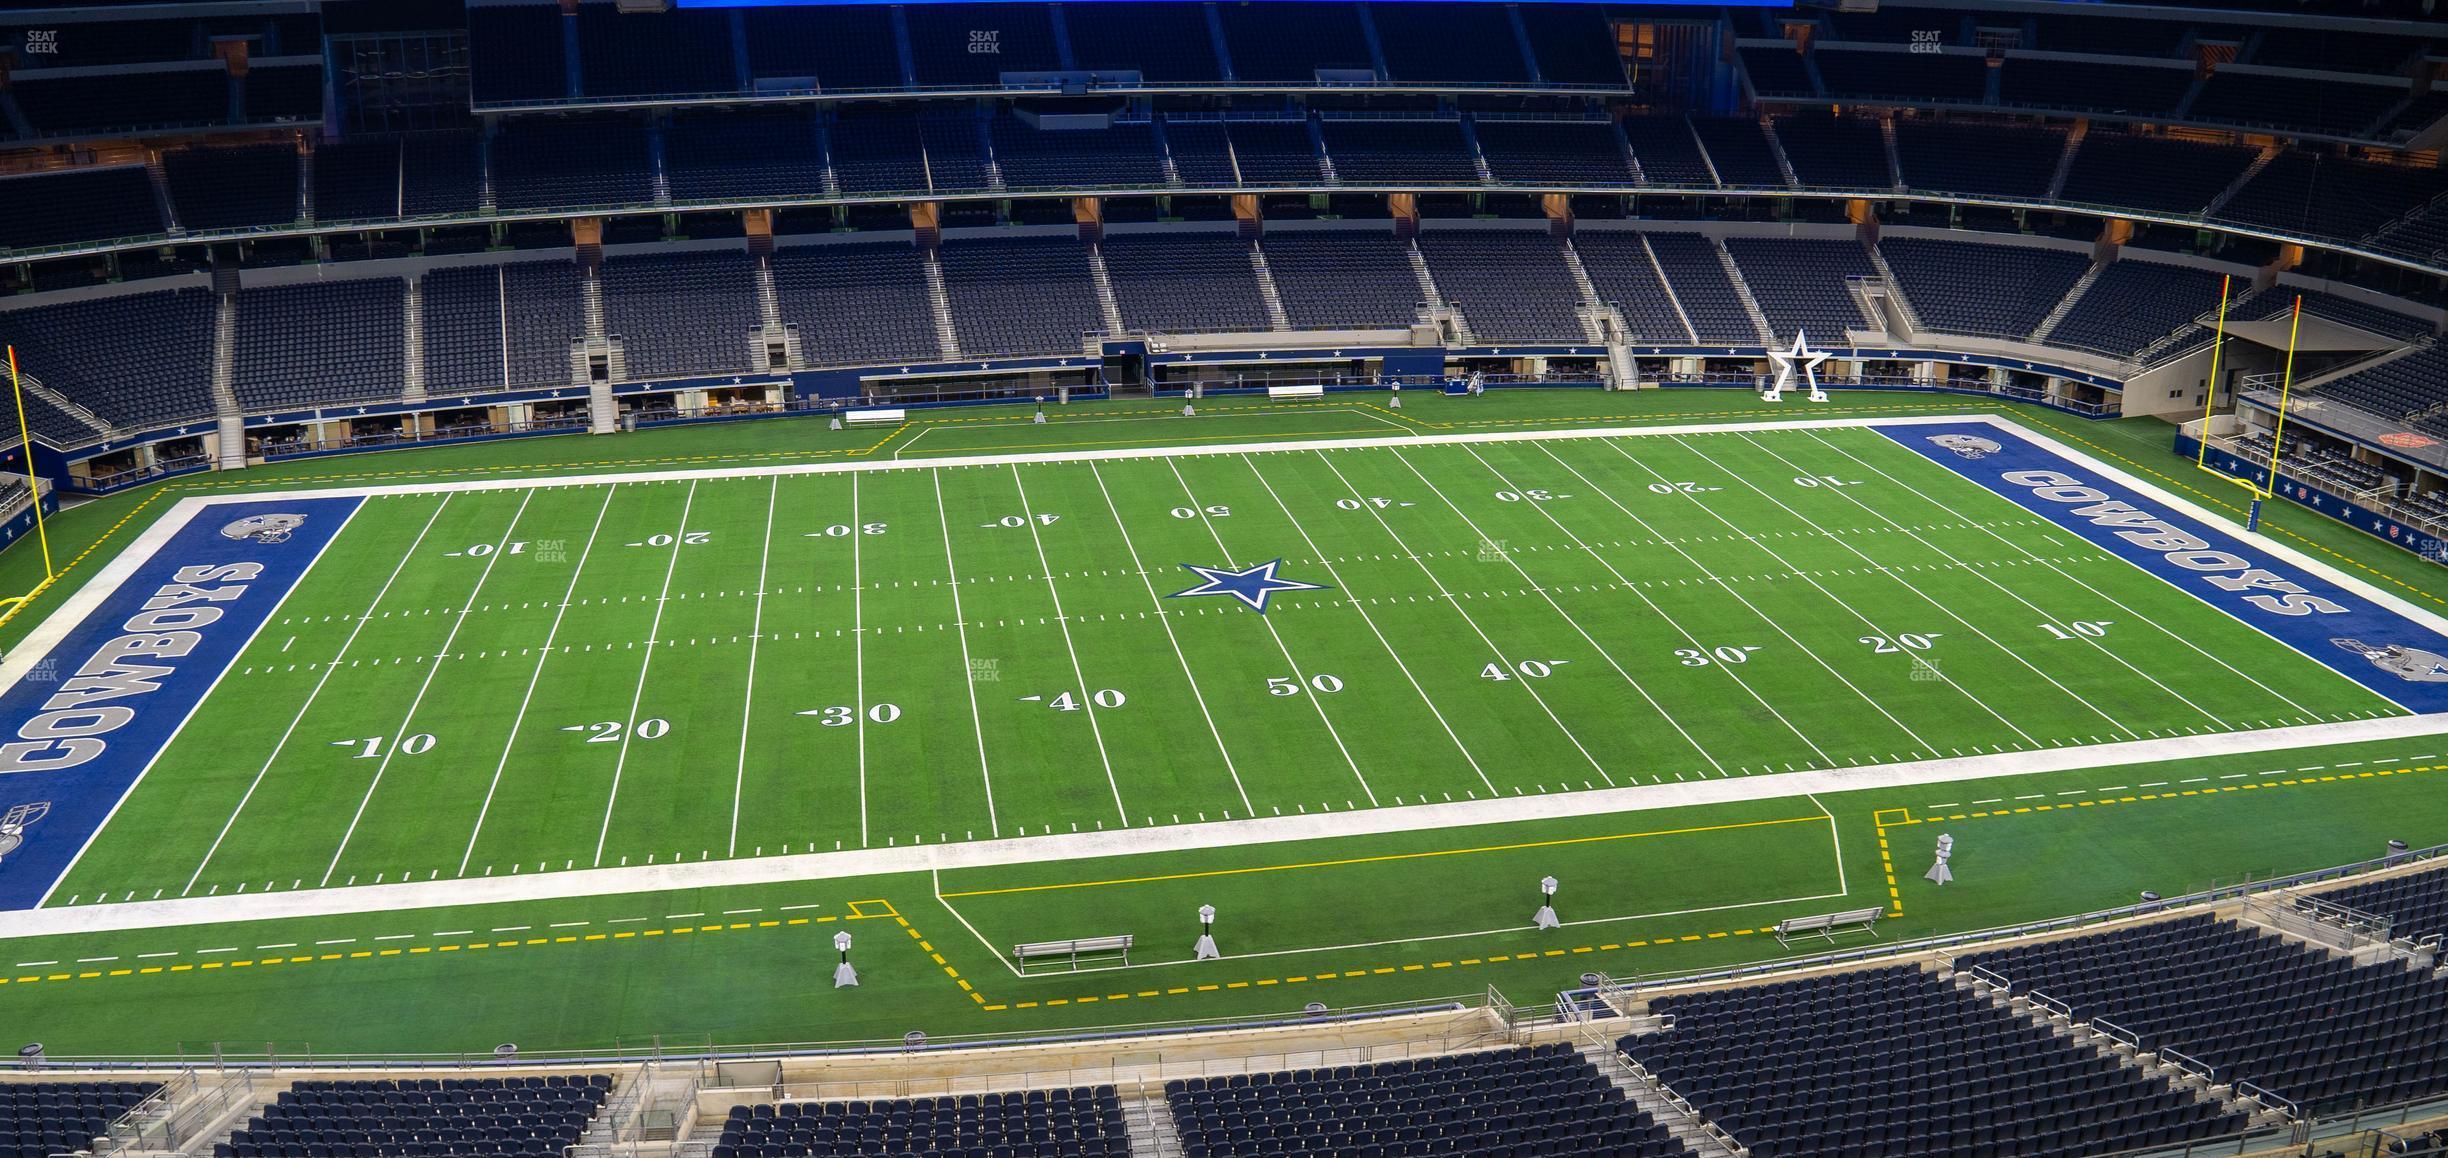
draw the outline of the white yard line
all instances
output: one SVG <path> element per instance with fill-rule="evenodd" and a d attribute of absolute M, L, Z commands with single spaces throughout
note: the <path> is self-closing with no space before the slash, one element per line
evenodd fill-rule
<path fill-rule="evenodd" d="M 577 587 L 617 488 L 617 484 L 605 487 L 605 494 L 587 541 L 573 567 L 569 583 L 557 606 L 552 622 L 538 652 L 537 661 L 523 695 L 471 832 L 458 872 L 459 877 L 465 876 L 509 759 L 550 656 L 559 629 L 573 600 Z"/>
<path fill-rule="evenodd" d="M 1028 498 L 1018 465 L 1013 463 L 1010 469 L 1023 510 L 1022 515 L 1030 533 L 1055 613 L 1055 619 L 1063 639 L 1102 767 L 1107 778 L 1122 826 L 1128 828 L 1127 810 L 1124 805 L 1110 757 L 1103 740 L 1094 692 L 1085 677 L 1051 566 L 1044 548 L 1035 511 Z"/>
<path fill-rule="evenodd" d="M 303 702 L 267 756 L 182 890 L 182 896 L 192 890 L 292 737 L 365 625 L 372 620 L 382 601 L 416 552 L 454 495 L 446 494 L 392 570 L 324 668 Z"/>
<path fill-rule="evenodd" d="M 1512 659 L 1480 626 L 1463 605 L 1426 563 L 1423 557 L 1394 530 L 1378 508 L 1335 466 L 1328 455 L 1318 451 L 1315 456 L 1331 471 L 1394 544 L 1435 587 L 1441 603 L 1452 608 L 1483 645 L 1494 662 L 1509 666 Z M 1617 785 L 1615 779 L 1526 680 L 1517 680 L 1529 692 L 1534 702 L 1563 736 L 1610 787 Z M 1702 750 L 1703 758 L 1715 762 Z"/>
<path fill-rule="evenodd" d="M 1642 591 L 1640 587 L 1614 567 L 1601 553 L 1548 511 L 1545 503 L 1528 504 L 1552 525 L 1565 534 L 1586 554 L 1607 570 L 1625 590 L 1632 592 L 1655 616 L 1688 642 L 1695 650 L 1706 651 L 1706 645 Z M 1820 746 L 1791 722 L 1744 679 L 1733 664 L 1717 663 L 1710 665 L 1728 676 L 1764 709 L 1828 764 L 1837 762 Z M 1521 488 L 1471 448 L 1465 447 L 1466 451 L 1508 489 L 1521 494 Z M 1529 577 L 1517 560 L 1513 560 L 1516 570 Z"/>
<path fill-rule="evenodd" d="M 1665 706 L 1622 666 L 1610 650 L 1599 644 L 1571 613 L 1566 610 L 1544 586 L 1531 577 L 1513 552 L 1501 549 L 1498 554 L 1584 642 L 1588 645 L 1671 727 L 1722 776 L 1727 774 L 1725 767 L 1677 720 L 1666 710 Z M 1423 472 L 1398 450 L 1391 452 L 1394 458 L 1413 474 L 1457 517 L 1462 521 L 1481 542 L 1491 542 L 1487 533 Z M 1526 689 L 1531 688 L 1531 680 L 1524 679 L 1515 681 Z M 1525 503 L 1535 508 L 1541 504 L 1525 497 Z M 1499 656 L 1498 663 L 1509 663 L 1508 657 Z M 1581 540 L 1565 531 L 1578 544 Z M 1496 473 L 1493 467 L 1487 467 L 1492 473 Z M 1562 529 L 1562 524 L 1556 523 L 1557 528 Z"/>
<path fill-rule="evenodd" d="M 1301 689 L 1301 698 L 1307 699 L 1373 808 L 1378 804 L 1373 788 L 1334 725 L 1311 681 L 1311 675 L 1293 656 L 1286 642 L 1273 622 L 1261 612 L 1260 618 Z M 1222 540 L 1218 529 L 1207 515 L 1205 507 L 1180 472 L 1177 464 L 1167 462 L 1168 466 L 1193 509 L 1199 512 L 1200 521 L 1214 540 L 1226 566 L 1235 566 L 1235 557 Z"/>
<path fill-rule="evenodd" d="M 622 734 L 593 863 L 600 868 L 629 752 L 637 729 L 639 712 L 659 637 L 660 625 L 670 592 L 670 584 L 682 552 L 687 544 L 688 522 L 698 484 L 691 481 L 674 534 L 674 541 L 661 591 L 656 601 L 637 683 Z"/>
<path fill-rule="evenodd" d="M 1775 799 L 1813 794 L 1892 789 L 2081 769 L 2118 769 L 2158 761 L 2242 756 L 2286 748 L 2436 739 L 2442 725 L 2435 717 L 2391 716 L 2246 733 L 2226 733 L 1888 764 L 1444 803 L 924 845 L 374 885 L 47 908 L 9 914 L 13 937 L 612 895 L 642 892 L 841 879 L 921 871 L 979 868 L 1397 833 Z"/>
<path fill-rule="evenodd" d="M 1243 461 L 1277 504 L 1318 563 L 1345 593 L 1352 596 L 1347 602 L 1359 615 L 1434 718 L 1483 784 L 1494 795 L 1498 790 L 1432 698 L 1428 694 L 1368 611 L 1365 602 L 1354 595 L 1338 569 L 1333 565 L 1328 554 L 1321 549 L 1255 464 L 1248 456 L 1243 456 Z M 1296 678 L 1301 679 L 1307 688 L 1306 677 L 1298 675 L 1296 667 Z M 1193 507 L 1203 511 L 1193 498 Z M 1176 467 L 1176 477 L 1180 477 Z M 1317 699 L 1313 693 L 1310 698 Z"/>
<path fill-rule="evenodd" d="M 1763 623 L 1780 635 L 1895 726 L 1906 736 L 1924 748 L 1933 747 L 1818 653 L 1795 636 L 1778 621 L 1759 608 L 1724 578 L 1702 563 L 1674 540 L 1661 535 L 1657 528 L 1616 498 L 1606 489 L 1545 447 L 1539 447 L 1541 451 L 1636 524 L 1652 539 L 1672 549 L 1711 583 L 1740 603 Z M 1697 649 L 1702 647 L 1698 640 L 1687 633 Z"/>
<path fill-rule="evenodd" d="M 1132 568 L 1139 574 L 1158 621 L 1164 630 L 1197 706 L 1223 761 L 1247 815 L 1255 812 L 1253 805 L 1173 628 L 1171 615 L 1157 592 L 1099 469 L 1092 462 L 1091 471 L 1130 556 Z"/>
<path fill-rule="evenodd" d="M 1814 431 L 1812 437 L 1870 470 L 1886 478 L 1968 525 L 1977 527 L 2000 542 L 2116 608 L 2137 625 L 2146 625 L 2205 659 L 2248 681 L 2307 717 L 2317 717 L 2318 713 L 2258 679 L 2238 669 L 2185 635 L 2166 628 L 2150 617 L 2040 556 L 1981 521 L 1968 519 L 1947 503 L 1922 491 L 1872 462 L 1865 460 L 1838 444 L 1819 437 Z"/>
<path fill-rule="evenodd" d="M 945 559 L 952 595 L 955 624 L 963 661 L 962 682 L 967 693 L 981 776 L 992 835 L 1000 836 L 990 768 L 984 743 L 974 669 L 966 629 L 966 621 L 960 598 L 960 576 L 954 561 L 946 511 L 940 482 L 941 472 L 935 472 L 932 477 L 945 553 Z M 865 841 L 864 819 L 862 820 L 862 845 Z M 862 778 L 862 817 L 864 816 Z"/>
<path fill-rule="evenodd" d="M 762 611 L 767 591 L 775 511 L 778 506 L 778 475 L 769 485 L 769 508 L 764 530 L 764 538 L 747 663 L 738 759 L 735 768 L 734 798 L 726 855 L 736 855 L 739 820 L 744 794 L 745 765 L 747 760 L 749 730 L 752 717 L 756 670 L 762 627 Z M 853 536 L 858 532 L 855 522 L 852 526 Z"/>
<path fill-rule="evenodd" d="M 866 738 L 865 729 L 867 707 L 864 692 L 863 554 L 861 545 L 860 492 L 858 475 L 851 476 L 851 547 L 853 570 L 851 589 L 853 595 L 854 699 L 852 724 L 855 743 L 861 846 L 866 847 L 870 841 Z"/>
<path fill-rule="evenodd" d="M 1829 489 L 1862 511 L 1880 520 L 1926 548 L 1942 557 L 1966 573 L 1974 576 L 2019 603 L 2051 625 L 2055 626 L 2071 638 L 2080 640 L 2134 674 L 2141 677 L 2219 726 L 2231 728 L 2233 724 L 2211 712 L 2194 701 L 2135 665 L 2117 653 L 2108 649 L 2098 640 L 2071 629 L 2063 618 L 2044 609 L 2026 597 L 1992 578 L 1983 569 L 1968 565 L 1964 560 L 1923 536 L 1917 531 L 1861 499 L 1850 486 Z M 1763 445 L 1748 435 L 1741 435 L 1744 440 L 1789 467 L 1804 474 L 1811 473 L 1783 455 Z M 2117 721 L 2103 710 L 2095 708 L 2102 716 L 2117 724 L 2130 736 L 2137 734 L 2132 728 Z M 1846 542 L 1845 547 L 1868 562 L 1869 557 Z M 1813 524 L 1822 534 L 1831 539 L 1836 539 L 1837 535 Z M 2021 661 L 2019 649 L 2008 649 Z M 1756 490 L 1760 489 L 1756 485 L 1746 483 Z M 2084 700 L 2082 696 L 2076 695 L 2077 700 Z M 1882 476 L 1892 478 L 1879 471 Z M 2067 694 L 2074 695 L 2069 689 Z M 2026 662 L 2027 667 L 2033 666 Z"/>
<path fill-rule="evenodd" d="M 2139 738 L 2140 732 L 2089 700 L 2064 685 L 2052 675 L 2025 659 L 2017 649 L 2011 648 L 1997 640 L 1977 624 L 1931 594 L 1920 585 L 1909 580 L 1901 573 L 1878 561 L 1826 527 L 1777 497 L 1742 474 L 1727 467 L 1687 440 L 1678 437 L 1675 442 L 1775 506 L 1790 517 L 1800 521 L 1823 539 L 1841 546 L 1873 570 L 1891 579 L 1902 589 L 1971 632 L 1993 648 L 2058 690 L 2068 698 L 2094 714 L 2129 738 Z M 1763 544 L 1762 548 L 1798 574 L 1802 571 L 1786 562 L 1781 554 Z M 1942 671 L 1938 673 L 1942 681 L 1961 688 Z M 1991 714 L 2005 722 L 2005 716 L 1990 707 Z M 2205 717 L 2223 725 L 2223 721 L 2205 712 Z M 1960 565 L 1961 561 L 1947 554 L 1949 560 Z M 2019 734 L 2023 730 L 2008 721 L 2008 727 L 2015 727 Z M 1894 632 L 1880 632 L 1892 639 Z M 1985 580 L 1997 585 L 1985 576 L 1980 576 Z M 1966 569 L 1977 575 L 1977 570 Z M 1864 622 L 1871 622 L 1865 615 Z"/>
<path fill-rule="evenodd" d="M 459 632 L 469 617 L 464 614 L 453 614 L 451 625 L 403 715 L 401 723 L 391 734 L 368 785 L 317 887 L 328 885 L 353 838 L 355 832 L 383 780 L 388 768 L 410 731 L 418 709 L 448 657 Z M 479 596 L 535 493 L 531 488 L 524 493 L 509 523 L 497 539 L 463 605 L 473 605 Z"/>
<path fill-rule="evenodd" d="M 1765 540 L 1746 531 L 1696 496 L 1677 489 L 1675 493 L 1680 494 L 1693 505 L 1751 543 L 1789 573 L 1803 581 L 1876 634 L 1891 637 L 1892 633 L 1883 628 L 1848 601 L 1836 596 L 1808 574 L 1766 544 Z M 1954 682 L 1943 670 L 1931 665 L 1930 669 L 1942 682 L 2034 746 L 2039 746 L 2039 741 L 1978 697 Z M 1667 477 L 1613 443 L 1607 443 L 1610 449 L 1663 483 L 1672 483 Z M 1907 729 L 1916 741 L 1935 753 L 1938 748 Z"/>

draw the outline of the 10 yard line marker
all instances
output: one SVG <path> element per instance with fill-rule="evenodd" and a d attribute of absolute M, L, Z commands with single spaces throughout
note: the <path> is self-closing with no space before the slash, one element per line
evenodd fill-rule
<path fill-rule="evenodd" d="M 1998 641 L 1978 625 L 1937 599 L 1920 586 L 1906 581 L 1896 571 L 1883 567 L 1868 554 L 1745 477 L 1736 476 L 1742 483 L 1789 515 L 1799 519 L 1823 538 L 1840 546 L 1867 564 L 1881 569 L 1944 615 L 1954 620 L 2106 722 L 2130 739 L 2142 739 L 2139 731 L 2101 708 L 2091 699 L 2074 691 L 2027 659 L 2017 650 Z M 1967 565 L 1959 558 L 1923 538 L 1916 532 L 1846 492 L 1850 488 L 1837 488 L 1839 496 L 1865 512 L 1879 518 L 1973 577 L 1977 578 L 2053 623 L 2056 617 L 1997 581 L 1978 568 Z M 1713 458 L 1686 440 L 1678 438 L 1676 442 L 1720 470 L 1726 469 Z M 2178 699 L 2213 722 L 2225 727 L 2227 723 L 2179 694 Z M 1802 468 L 1780 454 L 1760 448 L 1770 456 L 1798 471 Z M 2127 664 L 2128 669 L 2155 684 L 2159 682 Z"/>
<path fill-rule="evenodd" d="M 2141 677 L 2219 726 L 2223 729 L 2232 730 L 2237 726 L 2232 722 L 2216 715 L 2179 691 L 2133 663 L 2121 654 L 2110 649 L 2098 639 L 2079 632 L 2067 630 L 2064 621 L 2058 616 L 2042 608 L 2037 604 L 1978 569 L 1966 567 L 1967 571 L 2041 616 L 2058 629 L 2087 644 L 2100 653 L 2109 657 L 2128 670 Z M 1845 499 L 1864 511 L 1873 515 L 1902 531 L 1909 537 L 1939 554 L 1960 567 L 1964 566 L 1964 562 L 1952 553 L 1924 538 L 1912 528 L 1904 526 L 1891 516 L 1847 490 L 1841 493 Z M 1898 485 L 1953 517 L 1962 518 L 1952 508 L 1940 503 L 1907 484 L 1903 484 L 1885 471 L 1850 454 L 1839 450 L 1848 458 Z M 1741 435 L 1743 439 L 1778 460 L 1800 469 L 1792 460 L 1760 443 L 1747 435 Z M 2120 724 L 2130 737 L 2139 738 L 2135 730 L 2130 726 Z M 2036 560 L 2040 558 L 2024 549 L 2025 555 Z M 1991 536 L 1999 538 L 2001 542 L 2007 542 L 2000 536 L 1996 536 L 1994 531 L 1990 531 Z M 1834 448 L 1834 444 L 1825 442 L 1822 438 L 1822 444 Z"/>
<path fill-rule="evenodd" d="M 374 775 L 318 885 L 322 887 L 328 885 L 382 781 L 389 765 L 408 735 L 418 709 L 448 655 L 457 635 L 469 618 L 465 613 L 452 616 L 452 623 L 432 664 L 428 665 L 426 674 L 377 764 Z M 511 520 L 497 540 L 465 602 L 471 606 L 476 601 L 496 564 L 506 553 L 501 549 L 509 542 L 535 493 L 534 488 L 524 491 Z"/>
<path fill-rule="evenodd" d="M 280 737 L 210 846 L 181 892 L 182 897 L 191 891 L 273 765 L 352 644 L 408 563 L 456 492 L 447 492 L 367 607 L 366 613 L 358 617 L 338 650 L 334 653 L 298 711 Z"/>
<path fill-rule="evenodd" d="M 1987 523 L 1973 522 L 1976 527 L 2070 582 L 2100 597 L 2134 621 L 2147 624 L 2205 658 L 2251 683 L 2305 715 L 2315 714 L 2307 707 L 2255 677 L 2244 672 L 2183 634 L 2166 628 L 2154 617 L 2143 614 L 2112 595 L 2093 586 L 1998 532 Z M 1960 519 L 1965 518 L 1951 506 L 1838 444 L 1811 432 L 1807 432 L 1815 439 Z"/>

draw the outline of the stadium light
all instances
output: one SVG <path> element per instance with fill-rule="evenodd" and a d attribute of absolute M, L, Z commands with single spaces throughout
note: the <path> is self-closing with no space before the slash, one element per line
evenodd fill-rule
<path fill-rule="evenodd" d="M 1554 876 L 1545 876 L 1540 881 L 1540 906 L 1534 918 L 1534 927 L 1541 929 L 1560 928 L 1561 923 L 1553 906 L 1553 899 L 1559 887 L 1559 881 Z"/>
<path fill-rule="evenodd" d="M 852 942 L 852 935 L 846 931 L 841 931 L 834 934 L 833 943 L 839 954 L 839 961 L 834 976 L 835 988 L 856 987 L 859 983 L 857 975 L 848 958 L 849 952 Z"/>
<path fill-rule="evenodd" d="M 1942 834 L 1937 838 L 1936 853 L 1936 862 L 1925 876 L 1927 880 L 1941 886 L 1954 880 L 1949 864 L 1954 843 L 1951 834 Z"/>
<path fill-rule="evenodd" d="M 1211 905 L 1202 905 L 1198 910 L 1201 932 L 1194 949 L 1196 960 L 1221 959 L 1221 954 L 1212 935 L 1212 927 L 1216 914 L 1216 909 Z"/>

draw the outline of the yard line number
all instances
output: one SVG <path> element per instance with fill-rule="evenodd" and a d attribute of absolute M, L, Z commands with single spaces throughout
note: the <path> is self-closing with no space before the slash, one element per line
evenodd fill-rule
<path fill-rule="evenodd" d="M 1303 684 L 1294 677 L 1270 677 L 1267 682 L 1267 689 L 1270 695 L 1285 697 L 1300 695 L 1304 689 Z M 1319 693 L 1332 694 L 1344 690 L 1345 684 L 1339 677 L 1325 673 L 1318 673 L 1310 676 L 1307 681 L 1307 688 Z"/>
<path fill-rule="evenodd" d="M 360 749 L 351 756 L 357 759 L 379 759 L 385 755 L 389 737 L 376 736 L 357 739 L 337 740 L 330 743 L 336 747 L 354 747 Z M 414 733 L 401 738 L 396 746 L 396 752 L 406 755 L 420 755 L 431 750 L 436 745 L 436 739 L 431 733 Z"/>
<path fill-rule="evenodd" d="M 1570 660 L 1556 659 L 1552 660 L 1526 659 L 1514 662 L 1510 673 L 1503 664 L 1492 662 L 1486 665 L 1479 674 L 1481 678 L 1499 682 L 1508 681 L 1514 678 L 1513 672 L 1518 672 L 1520 676 L 1530 679 L 1544 679 L 1551 675 L 1555 667 L 1569 664 Z"/>
<path fill-rule="evenodd" d="M 802 716 L 816 717 L 823 726 L 832 727 L 849 726 L 857 721 L 858 713 L 854 707 L 845 705 L 835 705 L 800 711 L 795 714 Z M 870 706 L 865 713 L 867 719 L 876 724 L 890 724 L 901 718 L 902 710 L 896 704 L 879 702 Z"/>
<path fill-rule="evenodd" d="M 1729 665 L 1746 663 L 1752 654 L 1762 649 L 1756 645 L 1721 645 L 1708 648 L 1676 648 L 1674 654 L 1683 667 L 1703 667 L 1719 664 Z"/>
<path fill-rule="evenodd" d="M 1866 635 L 1858 638 L 1858 642 L 1871 648 L 1874 654 L 1901 654 L 1908 651 L 1927 651 L 1932 649 L 1936 640 L 1942 637 L 1944 633 L 1903 633 L 1892 636 Z"/>
<path fill-rule="evenodd" d="M 561 727 L 561 731 L 587 733 L 586 743 L 619 743 L 625 732 L 637 740 L 655 740 L 669 734 L 671 724 L 665 718 L 645 718 L 637 721 L 633 729 L 618 719 Z"/>

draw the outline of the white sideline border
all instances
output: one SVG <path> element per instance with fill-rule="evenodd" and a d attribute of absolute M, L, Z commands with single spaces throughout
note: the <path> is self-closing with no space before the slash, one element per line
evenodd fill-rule
<path fill-rule="evenodd" d="M 2407 715 L 2296 727 L 1530 796 L 1085 833 L 504 876 L 35 909 L 8 915 L 3 936 L 24 937 L 850 878 L 1398 833 L 1782 798 L 2192 758 L 2235 756 L 2282 749 L 2410 739 L 2448 734 L 2448 715 Z M 1383 447 L 1981 423 L 2007 431 L 2185 515 L 2241 536 L 2224 517 L 2001 415 L 1963 414 L 1614 427 L 951 457 L 908 461 L 878 460 L 252 492 L 183 498 L 39 625 L 0 667 L 0 688 L 19 680 L 176 532 L 214 506 L 298 498 L 360 497 L 968 466 L 1286 453 Z M 2416 622 L 2448 634 L 2448 620 L 2283 544 L 2255 535 L 2252 545 Z"/>

